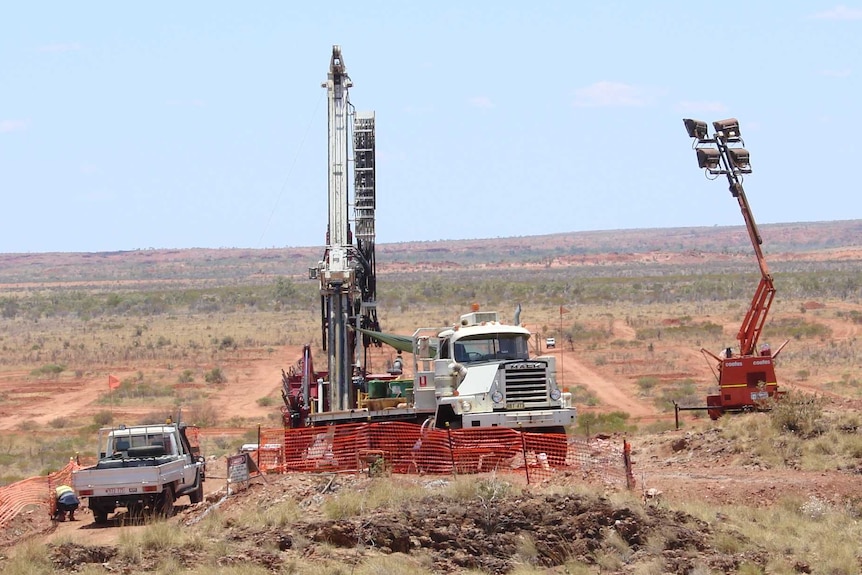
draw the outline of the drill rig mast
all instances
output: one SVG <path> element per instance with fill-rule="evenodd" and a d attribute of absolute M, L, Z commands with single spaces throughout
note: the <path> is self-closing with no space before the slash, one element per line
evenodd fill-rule
<path fill-rule="evenodd" d="M 775 294 L 773 279 L 763 255 L 761 238 L 742 185 L 742 175 L 751 173 L 748 151 L 744 149 L 737 119 L 730 119 L 713 122 L 714 136 L 708 138 L 706 122 L 689 119 L 684 120 L 689 136 L 695 139 L 694 145 L 700 166 L 711 176 L 726 175 L 732 196 L 738 201 L 761 273 L 761 278 L 737 336 L 740 352 L 735 355 L 730 347 L 719 357 L 705 349 L 700 350 L 717 361 L 719 394 L 706 397 L 709 416 L 715 420 L 723 413 L 768 408 L 768 399 L 776 399 L 782 395 L 778 388 L 773 361 L 786 343 L 774 352 L 766 345 L 759 351 L 757 345 Z"/>
<path fill-rule="evenodd" d="M 335 411 L 355 408 L 354 369 L 358 363 L 360 341 L 368 346 L 372 341 L 357 335 L 356 327 L 377 330 L 375 262 L 374 251 L 375 169 L 374 114 L 355 114 L 349 100 L 349 89 L 352 84 L 342 57 L 340 45 L 333 47 L 327 80 L 322 85 L 328 92 L 328 223 L 324 255 L 317 267 L 309 270 L 310 277 L 320 281 L 322 344 L 328 355 L 329 390 L 324 400 L 325 409 Z M 355 244 L 350 227 L 349 214 L 349 182 L 348 155 L 351 142 L 354 147 L 354 159 L 356 195 L 354 202 L 357 231 Z M 353 128 L 354 142 L 350 140 L 350 119 L 355 121 Z"/>

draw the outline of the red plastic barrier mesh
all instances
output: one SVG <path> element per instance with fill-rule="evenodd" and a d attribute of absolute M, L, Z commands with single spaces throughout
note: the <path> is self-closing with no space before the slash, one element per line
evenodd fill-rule
<path fill-rule="evenodd" d="M 631 475 L 623 445 L 606 440 L 581 440 L 558 434 L 530 433 L 504 428 L 460 429 L 454 430 L 424 429 L 415 424 L 400 422 L 376 422 L 311 428 L 261 430 L 261 448 L 251 455 L 263 472 L 310 472 L 325 471 L 358 472 L 384 469 L 393 473 L 438 474 L 466 474 L 497 471 L 524 473 L 530 482 L 540 482 L 563 470 L 576 470 L 586 478 L 628 486 Z"/>
<path fill-rule="evenodd" d="M 47 476 L 39 476 L 26 479 L 0 488 L 0 527 L 4 527 L 16 516 L 29 506 L 34 505 L 42 506 L 48 511 L 49 515 L 53 513 L 55 502 L 55 487 L 62 484 L 70 484 L 72 471 L 80 467 L 75 462 L 70 460 L 66 467 L 59 471 Z"/>

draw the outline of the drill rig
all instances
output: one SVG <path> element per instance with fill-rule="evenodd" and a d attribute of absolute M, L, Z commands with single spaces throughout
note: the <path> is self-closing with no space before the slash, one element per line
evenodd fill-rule
<path fill-rule="evenodd" d="M 758 350 L 757 345 L 767 316 L 775 295 L 773 280 L 762 251 L 762 241 L 742 185 L 742 175 L 751 173 L 749 154 L 740 135 L 739 122 L 734 118 L 713 122 L 714 136 L 709 138 L 707 123 L 689 118 L 684 121 L 689 137 L 693 138 L 699 166 L 710 176 L 726 175 L 732 196 L 738 201 L 761 273 L 761 278 L 737 336 L 739 351 L 735 354 L 732 348 L 726 348 L 720 357 L 705 349 L 700 351 L 717 362 L 717 368 L 713 371 L 719 386 L 718 394 L 707 396 L 707 411 L 713 421 L 726 412 L 737 412 L 769 409 L 771 399 L 777 399 L 785 393 L 779 390 L 774 369 L 774 361 L 787 342 L 773 352 L 766 343 Z"/>
<path fill-rule="evenodd" d="M 362 368 L 362 364 L 357 362 L 362 350 L 375 342 L 370 337 L 358 335 L 357 328 L 379 330 L 376 307 L 375 232 L 375 119 L 373 113 L 356 113 L 350 103 L 349 92 L 352 82 L 347 73 L 340 46 L 334 45 L 332 52 L 327 80 L 322 85 L 328 92 L 328 211 L 329 217 L 324 254 L 316 267 L 309 269 L 309 278 L 319 280 L 321 309 L 322 345 L 328 356 L 328 387 L 323 402 L 325 410 L 348 410 L 355 407 L 354 370 Z M 349 177 L 348 156 L 351 143 L 353 148 L 355 237 L 351 230 L 349 218 Z M 303 396 L 309 399 L 311 392 L 307 388 Z"/>
<path fill-rule="evenodd" d="M 555 357 L 530 357 L 528 342 L 531 335 L 516 316 L 513 325 L 500 320 L 496 311 L 479 311 L 477 305 L 450 327 L 419 328 L 410 336 L 382 333 L 377 324 L 374 242 L 375 181 L 374 160 L 374 114 L 352 113 L 347 93 L 353 82 L 348 78 L 339 47 L 334 45 L 326 87 L 329 101 L 329 222 L 324 257 L 308 274 L 320 283 L 322 339 L 328 358 L 328 372 L 314 372 L 309 345 L 305 346 L 302 359 L 287 373 L 283 372 L 284 425 L 291 427 L 317 426 L 374 421 L 399 421 L 438 427 L 509 427 L 557 435 L 556 457 L 564 459 L 566 448 L 565 427 L 575 423 L 576 410 L 571 404 L 571 394 L 557 386 Z M 402 376 L 400 371 L 366 377 L 367 362 L 355 363 L 362 351 L 383 342 L 413 356 L 413 377 Z M 355 242 L 348 221 L 348 119 L 352 116 Z"/>

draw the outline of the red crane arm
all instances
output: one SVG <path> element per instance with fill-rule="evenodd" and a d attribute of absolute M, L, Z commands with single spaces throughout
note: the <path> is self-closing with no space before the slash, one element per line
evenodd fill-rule
<path fill-rule="evenodd" d="M 737 337 L 740 345 L 740 354 L 745 355 L 752 355 L 756 353 L 756 347 L 770 307 L 774 298 L 775 290 L 772 277 L 770 273 L 761 248 L 762 240 L 752 214 L 741 183 L 734 179 L 731 183 L 730 190 L 737 199 L 752 243 L 761 273 L 761 279 L 746 315 Z"/>
<path fill-rule="evenodd" d="M 737 336 L 740 346 L 740 353 L 744 356 L 757 354 L 756 347 L 764 324 L 775 293 L 771 278 L 762 278 L 759 284 Z"/>

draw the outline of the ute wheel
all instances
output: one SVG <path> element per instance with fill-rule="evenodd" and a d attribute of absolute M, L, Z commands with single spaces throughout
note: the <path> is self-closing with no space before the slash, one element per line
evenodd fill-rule
<path fill-rule="evenodd" d="M 167 486 L 159 499 L 157 512 L 162 516 L 166 518 L 172 517 L 174 513 L 174 508 L 175 498 L 173 490 L 171 486 Z"/>
<path fill-rule="evenodd" d="M 108 516 L 109 512 L 105 509 L 99 508 L 92 509 L 94 517 L 94 522 L 97 524 L 105 524 L 108 520 Z"/>

